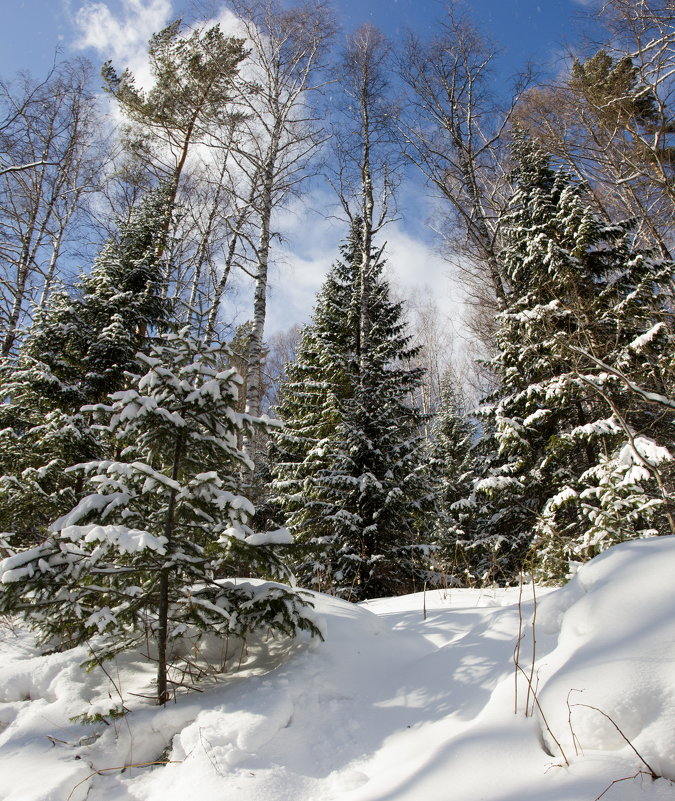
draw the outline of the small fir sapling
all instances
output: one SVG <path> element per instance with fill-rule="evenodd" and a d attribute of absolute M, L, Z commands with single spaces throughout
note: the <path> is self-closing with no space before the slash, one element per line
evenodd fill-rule
<path fill-rule="evenodd" d="M 254 507 L 238 491 L 240 472 L 253 466 L 237 444 L 238 434 L 270 423 L 233 410 L 241 380 L 234 368 L 223 369 L 224 348 L 203 345 L 184 331 L 164 338 L 146 355 L 137 355 L 144 372 L 134 376 L 128 388 L 112 394 L 110 403 L 90 407 L 100 420 L 99 430 L 115 444 L 116 458 L 88 462 L 69 469 L 83 476 L 91 491 L 72 510 L 52 524 L 50 537 L 36 547 L 11 553 L 11 539 L 3 544 L 11 554 L 0 563 L 0 611 L 5 614 L 21 613 L 47 643 L 60 647 L 79 644 L 99 634 L 98 658 L 106 658 L 151 639 L 153 658 L 157 660 L 157 701 L 164 704 L 169 696 L 173 645 L 190 630 L 243 636 L 257 628 L 292 636 L 300 629 L 319 635 L 307 598 L 282 584 L 232 581 L 233 570 L 245 568 L 267 578 L 292 578 L 273 546 L 291 542 L 287 530 L 257 535 L 247 526 Z"/>

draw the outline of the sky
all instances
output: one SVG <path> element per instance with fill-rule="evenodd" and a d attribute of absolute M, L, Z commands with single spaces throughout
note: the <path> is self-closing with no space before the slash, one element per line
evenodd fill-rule
<path fill-rule="evenodd" d="M 29 70 L 36 78 L 46 74 L 58 50 L 60 58 L 84 55 L 97 65 L 111 58 L 118 69 L 128 66 L 138 75 L 149 36 L 177 17 L 189 18 L 189 0 L 2 0 L 5 9 L 2 46 L 0 50 L 0 78 L 7 80 L 20 70 Z M 595 0 L 463 0 L 475 23 L 502 48 L 494 78 L 497 90 L 505 89 L 529 60 L 544 74 L 555 74 L 561 67 L 561 57 L 570 41 L 574 41 L 583 14 Z M 315 189 L 309 200 L 293 204 L 284 214 L 287 242 L 273 279 L 268 332 L 283 330 L 308 319 L 314 297 L 344 235 L 344 228 L 327 219 L 328 189 Z M 396 265 L 396 281 L 405 297 L 419 290 L 434 296 L 442 312 L 461 329 L 462 296 L 451 277 L 449 267 L 437 251 L 432 231 L 424 225 L 433 212 L 423 185 L 414 182 L 406 185 L 402 219 L 387 228 L 388 262 Z M 377 25 L 393 40 L 404 35 L 409 28 L 424 37 L 432 34 L 445 5 L 443 0 L 332 0 L 337 19 L 344 33 L 367 21 Z M 242 315 L 247 302 L 241 300 Z"/>
<path fill-rule="evenodd" d="M 72 55 L 82 38 L 82 22 L 95 16 L 129 22 L 119 29 L 127 43 L 133 30 L 142 41 L 153 21 L 167 21 L 186 14 L 187 0 L 7 0 L 3 0 L 4 13 L 3 40 L 0 50 L 0 76 L 6 78 L 19 70 L 28 69 L 38 75 L 49 66 L 57 46 L 62 47 L 64 55 Z M 465 0 L 465 6 L 479 24 L 504 48 L 505 64 L 517 69 L 526 58 L 532 58 L 541 65 L 548 66 L 555 63 L 561 47 L 573 37 L 577 20 L 593 0 Z M 443 0 L 334 0 L 333 4 L 338 18 L 345 29 L 365 21 L 370 21 L 382 28 L 388 36 L 395 37 L 410 27 L 423 35 L 433 31 L 435 22 L 444 6 Z M 95 60 L 102 56 L 90 48 L 85 54 Z"/>
<path fill-rule="evenodd" d="M 94 61 L 101 60 L 101 53 L 93 48 L 79 48 L 87 40 L 82 35 L 83 24 L 98 19 L 101 29 L 100 44 L 104 44 L 103 28 L 111 35 L 115 33 L 114 23 L 118 24 L 118 40 L 112 46 L 119 51 L 136 40 L 142 43 L 153 31 L 153 23 L 160 25 L 179 16 L 189 16 L 189 0 L 2 0 L 5 11 L 0 62 L 0 76 L 6 78 L 19 70 L 31 70 L 37 77 L 48 68 L 58 46 L 66 57 L 82 51 Z M 517 70 L 528 58 L 549 69 L 554 66 L 563 47 L 574 38 L 578 20 L 594 0 L 464 0 L 463 4 L 481 28 L 498 42 L 504 51 L 503 65 Z M 393 39 L 410 28 L 424 35 L 432 32 L 444 6 L 443 0 L 332 0 L 339 23 L 347 30 L 362 22 L 369 21 L 378 26 Z"/>

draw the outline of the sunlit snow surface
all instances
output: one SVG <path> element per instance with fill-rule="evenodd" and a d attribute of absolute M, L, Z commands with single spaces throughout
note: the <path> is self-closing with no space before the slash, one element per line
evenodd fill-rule
<path fill-rule="evenodd" d="M 237 653 L 228 675 L 160 710 L 138 695 L 153 693 L 151 671 L 138 656 L 105 665 L 114 685 L 99 668 L 85 674 L 77 665 L 88 656 L 85 648 L 41 658 L 21 630 L 3 628 L 0 658 L 0 797 L 6 801 L 188 801 L 574 801 L 592 801 L 602 794 L 607 801 L 675 800 L 675 704 L 675 537 L 621 544 L 583 568 L 563 590 L 537 590 L 535 621 L 531 587 L 525 590 L 519 614 L 519 590 L 448 590 L 352 605 L 322 595 L 314 598 L 325 625 L 326 643 L 304 641 L 269 654 L 254 642 L 237 673 Z M 535 628 L 536 664 L 532 676 L 541 710 L 526 718 L 527 688 L 522 672 L 517 691 L 519 711 L 515 714 L 514 650 L 521 631 L 520 664 L 529 677 Z M 74 723 L 71 717 L 106 712 L 121 701 L 130 711 L 124 718 L 96 724 Z M 216 662 L 224 644 L 212 642 L 203 657 Z M 631 744 L 645 761 L 661 778 L 653 781 Z M 169 764 L 119 769 L 123 766 L 155 761 Z"/>

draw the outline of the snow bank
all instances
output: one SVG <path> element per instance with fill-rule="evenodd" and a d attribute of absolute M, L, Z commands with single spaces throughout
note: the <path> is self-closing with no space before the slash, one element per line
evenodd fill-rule
<path fill-rule="evenodd" d="M 675 542 L 672 536 L 629 542 L 604 553 L 582 568 L 567 586 L 542 602 L 538 618 L 542 629 L 559 630 L 558 646 L 540 664 L 540 701 L 550 727 L 565 750 L 572 755 L 603 751 L 631 753 L 626 737 L 657 774 L 675 781 Z M 550 735 L 544 734 L 550 747 L 555 750 Z"/>
<path fill-rule="evenodd" d="M 564 589 L 551 591 L 524 589 L 519 608 L 519 590 L 447 590 L 374 601 L 359 606 L 313 594 L 326 642 L 302 640 L 285 644 L 252 639 L 242 651 L 242 643 L 202 642 L 195 652 L 228 665 L 228 673 L 202 680 L 200 693 L 183 691 L 164 709 L 151 705 L 153 668 L 138 655 L 127 654 L 88 674 L 78 667 L 87 655 L 85 648 L 41 657 L 25 632 L 4 628 L 0 661 L 0 797 L 10 801 L 182 801 L 193 797 L 203 801 L 413 801 L 593 801 L 604 792 L 603 801 L 660 801 L 675 798 L 675 662 L 675 537 L 630 542 L 611 549 L 582 569 Z M 532 630 L 536 633 L 534 680 L 541 709 L 526 717 L 527 686 L 520 676 L 516 714 L 514 650 L 520 634 L 520 661 L 528 675 L 533 651 Z M 83 714 L 99 721 L 88 724 L 71 720 Z M 651 780 L 645 762 L 662 778 Z"/>

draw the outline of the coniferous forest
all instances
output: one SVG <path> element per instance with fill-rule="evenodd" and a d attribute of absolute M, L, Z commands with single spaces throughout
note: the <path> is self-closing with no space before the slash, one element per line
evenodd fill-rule
<path fill-rule="evenodd" d="M 276 0 L 230 0 L 234 28 L 176 20 L 147 43 L 148 80 L 113 62 L 57 61 L 48 74 L 0 80 L 0 574 L 0 615 L 22 615 L 48 648 L 72 647 L 100 637 L 91 665 L 144 641 L 156 669 L 156 700 L 169 700 L 173 671 L 205 631 L 245 639 L 251 631 L 324 636 L 313 615 L 310 589 L 355 602 L 442 587 L 514 586 L 526 575 L 541 584 L 563 584 L 579 565 L 624 541 L 675 533 L 675 181 L 675 12 L 669 0 L 606 0 L 596 17 L 605 41 L 580 44 L 556 77 L 543 83 L 523 71 L 511 88 L 493 72 L 498 49 L 458 4 L 441 11 L 433 35 L 389 41 L 370 23 L 340 36 L 323 0 L 288 5 Z M 266 331 L 284 211 L 317 184 L 331 192 L 344 234 L 307 324 L 270 337 Z M 462 359 L 438 321 L 400 294 L 390 280 L 386 226 L 404 214 L 410 181 L 421 183 L 436 208 L 435 239 L 464 301 Z M 244 322 L 229 317 L 228 299 L 243 282 L 252 299 Z"/>

